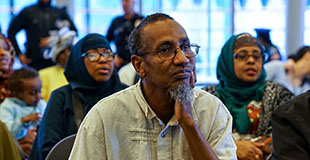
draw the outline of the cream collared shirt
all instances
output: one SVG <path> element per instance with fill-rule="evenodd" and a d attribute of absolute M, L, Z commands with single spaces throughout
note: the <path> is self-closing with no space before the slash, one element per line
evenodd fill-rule
<path fill-rule="evenodd" d="M 90 160 L 96 159 L 127 160 L 177 160 L 181 159 L 188 160 L 192 159 L 190 150 L 185 136 L 174 115 L 166 126 L 156 115 L 146 101 L 141 90 L 140 81 L 137 84 L 101 100 L 91 109 L 85 118 L 80 127 L 69 159 Z M 194 87 L 194 100 L 192 103 L 192 111 L 193 117 L 199 129 L 215 152 L 220 159 L 236 159 L 236 148 L 232 136 L 232 118 L 229 112 L 219 99 L 212 95 Z"/>

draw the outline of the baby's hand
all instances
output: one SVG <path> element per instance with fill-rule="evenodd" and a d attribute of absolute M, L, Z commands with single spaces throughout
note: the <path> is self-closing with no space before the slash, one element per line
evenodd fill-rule
<path fill-rule="evenodd" d="M 39 113 L 35 112 L 37 113 L 30 114 L 22 119 L 23 123 L 26 123 L 31 121 L 40 122 L 41 118 L 39 115 Z"/>

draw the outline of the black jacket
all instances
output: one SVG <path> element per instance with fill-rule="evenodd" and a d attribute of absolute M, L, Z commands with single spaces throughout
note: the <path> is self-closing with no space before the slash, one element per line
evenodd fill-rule
<path fill-rule="evenodd" d="M 71 29 L 77 31 L 72 21 L 64 9 L 55 8 L 50 5 L 42 5 L 39 1 L 37 4 L 24 8 L 11 22 L 9 26 L 8 33 L 8 37 L 11 41 L 13 45 L 16 50 L 17 54 L 21 54 L 20 48 L 18 46 L 16 39 L 16 34 L 20 31 L 24 29 L 26 33 L 27 42 L 25 43 L 26 53 L 27 57 L 33 61 L 29 65 L 37 69 L 44 68 L 55 64 L 49 59 L 45 59 L 43 56 L 43 50 L 39 46 L 40 40 L 41 38 L 49 36 L 49 31 L 54 30 L 59 30 L 56 26 L 56 20 L 69 20 Z"/>
<path fill-rule="evenodd" d="M 310 158 L 310 91 L 307 92 L 296 97 L 278 108 L 272 115 L 273 139 L 273 145 L 274 147 L 272 160 L 276 160 L 309 160 Z"/>
<path fill-rule="evenodd" d="M 144 17 L 138 14 L 135 14 L 133 18 L 129 20 L 128 20 L 123 16 L 116 17 L 112 22 L 109 28 L 106 36 L 109 42 L 114 41 L 116 45 L 117 49 L 117 52 L 118 56 L 124 59 L 126 64 L 127 63 L 130 62 L 131 56 L 128 46 L 128 38 L 131 32 L 140 22 Z"/>

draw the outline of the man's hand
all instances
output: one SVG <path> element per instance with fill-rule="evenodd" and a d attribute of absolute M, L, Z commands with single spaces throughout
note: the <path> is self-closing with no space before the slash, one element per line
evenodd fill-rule
<path fill-rule="evenodd" d="M 41 118 L 37 112 L 36 113 L 30 114 L 22 119 L 23 123 L 26 123 L 31 121 L 40 122 Z"/>
<path fill-rule="evenodd" d="M 114 64 L 117 69 L 119 69 L 123 63 L 124 61 L 122 58 L 117 55 L 116 55 L 114 60 Z"/>
<path fill-rule="evenodd" d="M 263 153 L 261 149 L 264 145 L 264 143 L 260 143 L 248 141 L 235 141 L 235 143 L 237 147 L 237 156 L 239 160 L 258 160 L 263 159 Z"/>
<path fill-rule="evenodd" d="M 37 131 L 36 133 L 37 128 L 36 130 L 36 128 L 32 129 L 27 130 L 27 135 L 22 139 L 18 140 L 19 143 L 23 151 L 27 157 L 28 157 L 30 153 L 32 148 L 32 144 L 35 139 Z"/>
<path fill-rule="evenodd" d="M 21 64 L 26 65 L 24 64 L 29 64 L 31 61 L 31 59 L 27 58 L 28 57 L 24 54 L 19 54 L 18 57 L 21 63 Z"/>
<path fill-rule="evenodd" d="M 196 81 L 197 83 L 196 69 L 196 67 L 194 67 L 192 73 L 190 77 L 190 84 L 193 89 L 195 86 Z"/>
<path fill-rule="evenodd" d="M 188 143 L 191 152 L 194 160 L 208 159 L 213 160 L 218 159 L 215 153 L 202 134 L 195 123 L 192 116 L 191 103 L 192 102 L 180 102 L 176 101 L 174 107 L 175 111 L 175 115 L 179 123 L 182 128 Z"/>
<path fill-rule="evenodd" d="M 176 101 L 174 107 L 175 115 L 178 121 L 183 128 L 183 125 L 193 125 L 194 122 L 192 117 L 191 104 L 190 102 L 183 102 L 183 104 L 180 102 Z"/>
<path fill-rule="evenodd" d="M 39 47 L 42 48 L 49 48 L 50 47 L 48 43 L 48 42 L 50 38 L 51 37 L 43 37 L 45 38 L 41 38 L 40 41 Z"/>

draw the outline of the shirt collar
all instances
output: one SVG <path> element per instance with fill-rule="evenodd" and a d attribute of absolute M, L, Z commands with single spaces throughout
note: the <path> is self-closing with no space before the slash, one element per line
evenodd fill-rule
<path fill-rule="evenodd" d="M 139 83 L 136 83 L 135 87 L 136 93 L 135 91 L 136 95 L 135 96 L 138 102 L 139 107 L 141 108 L 144 113 L 146 118 L 149 119 L 151 119 L 157 116 L 156 115 L 155 113 L 151 108 L 144 97 L 143 93 L 142 92 L 142 84 L 141 86 L 142 82 L 141 79 L 137 82 Z"/>

